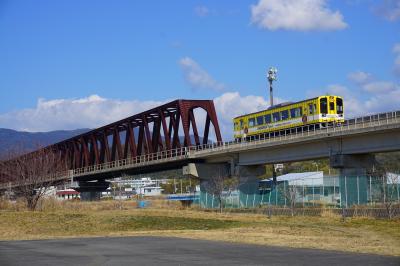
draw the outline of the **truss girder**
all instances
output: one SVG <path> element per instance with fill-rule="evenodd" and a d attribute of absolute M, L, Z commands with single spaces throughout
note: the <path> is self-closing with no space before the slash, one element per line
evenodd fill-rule
<path fill-rule="evenodd" d="M 207 144 L 209 141 L 210 126 L 213 126 L 215 134 L 214 139 L 220 143 L 222 140 L 213 100 L 176 100 L 169 103 L 154 108 L 80 135 L 56 144 L 52 145 L 55 148 L 62 150 L 62 155 L 65 159 L 69 169 L 84 167 L 142 155 L 184 147 L 196 145 Z M 196 109 L 201 109 L 205 111 L 205 117 L 196 117 L 195 112 Z M 199 129 L 202 129 L 204 133 L 200 137 Z"/>

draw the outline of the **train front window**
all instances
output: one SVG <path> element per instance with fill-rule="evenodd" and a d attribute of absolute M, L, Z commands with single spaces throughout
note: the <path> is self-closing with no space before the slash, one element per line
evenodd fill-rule
<path fill-rule="evenodd" d="M 328 113 L 327 98 L 325 97 L 326 98 L 321 98 L 320 101 L 320 109 L 322 114 L 326 114 Z"/>
<path fill-rule="evenodd" d="M 258 125 L 260 125 L 264 124 L 264 120 L 263 116 L 259 116 L 256 118 L 257 124 Z"/>
<path fill-rule="evenodd" d="M 272 114 L 273 120 L 273 122 L 277 122 L 281 120 L 280 115 L 280 113 L 278 112 L 276 112 Z"/>
<path fill-rule="evenodd" d="M 265 123 L 271 123 L 271 115 L 269 114 L 264 116 L 265 120 Z"/>
<path fill-rule="evenodd" d="M 285 111 L 281 111 L 281 116 L 282 120 L 285 120 L 289 118 L 289 111 L 287 110 L 283 110 Z"/>
<path fill-rule="evenodd" d="M 240 120 L 240 128 L 243 129 L 244 124 L 243 120 Z"/>
<path fill-rule="evenodd" d="M 341 98 L 337 98 L 336 100 L 337 114 L 343 114 L 343 100 Z"/>

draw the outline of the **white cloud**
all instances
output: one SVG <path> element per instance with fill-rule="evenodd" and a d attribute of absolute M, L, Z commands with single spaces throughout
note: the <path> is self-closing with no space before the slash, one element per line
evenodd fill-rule
<path fill-rule="evenodd" d="M 394 45 L 393 49 L 393 53 L 395 53 L 395 57 L 394 68 L 395 73 L 400 76 L 400 43 L 398 43 Z"/>
<path fill-rule="evenodd" d="M 256 96 L 250 95 L 246 96 L 242 96 L 237 92 L 227 92 L 218 97 L 214 98 L 214 102 L 216 109 L 221 130 L 223 133 L 223 135 L 229 137 L 229 139 L 233 138 L 232 135 L 232 130 L 233 124 L 232 119 L 237 116 L 245 114 L 254 112 L 268 108 L 269 104 L 267 100 L 260 96 Z"/>
<path fill-rule="evenodd" d="M 396 84 L 392 82 L 386 81 L 373 81 L 375 82 L 371 82 L 367 83 L 362 86 L 363 90 L 368 92 L 371 93 L 386 93 L 399 89 L 399 86 Z"/>
<path fill-rule="evenodd" d="M 395 21 L 399 19 L 400 19 L 400 0 L 383 0 L 381 4 L 375 7 L 375 13 L 389 21 Z"/>
<path fill-rule="evenodd" d="M 399 107 L 400 91 L 399 87 L 396 87 L 398 88 L 387 93 L 379 94 L 372 97 L 365 102 L 365 106 L 368 111 L 372 110 L 375 112 L 379 112 L 381 111 L 386 112 L 398 110 L 400 109 Z"/>
<path fill-rule="evenodd" d="M 361 71 L 357 71 L 348 74 L 348 79 L 356 83 L 357 84 L 364 84 L 372 80 L 372 75 L 369 73 Z"/>
<path fill-rule="evenodd" d="M 34 132 L 58 130 L 68 130 L 80 128 L 96 128 L 116 121 L 170 101 L 171 100 L 158 101 L 120 100 L 103 98 L 97 95 L 92 95 L 88 97 L 77 99 L 57 99 L 51 100 L 39 99 L 35 108 L 24 109 L 8 113 L 0 114 L 0 127 Z M 242 96 L 237 92 L 226 92 L 214 99 L 216 110 L 221 131 L 224 139 L 229 140 L 233 138 L 232 123 L 233 118 L 243 114 L 250 113 L 268 108 L 269 102 L 261 96 L 256 96 L 252 95 Z M 205 117 L 200 111 L 200 117 L 195 117 L 200 131 L 202 130 L 200 125 L 204 125 Z M 281 98 L 275 98 L 277 103 L 282 102 Z M 209 138 L 214 138 L 211 133 Z"/>
<path fill-rule="evenodd" d="M 206 6 L 196 6 L 194 10 L 195 14 L 200 17 L 204 17 L 209 15 L 210 11 Z"/>
<path fill-rule="evenodd" d="M 191 88 L 196 90 L 201 89 L 210 89 L 216 91 L 220 91 L 224 90 L 225 86 L 223 83 L 218 82 L 200 66 L 197 62 L 192 59 L 188 57 L 185 57 L 181 59 L 180 58 L 179 63 L 183 71 L 184 77 L 186 81 L 191 87 Z"/>
<path fill-rule="evenodd" d="M 37 132 L 38 131 L 47 131 L 64 129 L 89 128 L 96 128 L 116 121 L 140 112 L 162 104 L 170 100 L 160 101 L 119 100 L 103 98 L 97 95 L 92 95 L 86 98 L 76 99 L 61 99 L 49 100 L 39 99 L 36 108 L 24 109 L 8 113 L 0 114 L 0 127 Z M 400 90 L 398 86 L 395 90 L 384 93 L 377 93 L 369 96 L 364 100 L 360 99 L 358 92 L 339 85 L 329 85 L 324 92 L 314 91 L 310 96 L 322 95 L 327 93 L 344 96 L 345 106 L 345 114 L 347 118 L 385 111 L 390 111 L 399 109 L 398 99 L 400 99 Z M 232 119 L 237 116 L 258 111 L 263 110 L 269 107 L 269 101 L 261 96 L 251 95 L 242 96 L 237 92 L 226 92 L 215 98 L 214 101 L 217 113 L 220 128 L 224 140 L 229 140 L 233 138 L 232 123 Z M 200 117 L 196 117 L 200 132 L 205 119 L 204 115 L 200 113 Z M 275 98 L 277 104 L 284 101 L 279 98 Z M 210 133 L 210 139 L 215 137 Z"/>
<path fill-rule="evenodd" d="M 365 92 L 373 94 L 386 93 L 399 89 L 399 85 L 395 84 L 394 82 L 388 81 L 383 81 L 375 80 L 375 79 L 372 74 L 365 72 L 361 71 L 357 71 L 348 74 L 348 79 L 356 83 Z"/>
<path fill-rule="evenodd" d="M 76 99 L 61 99 L 51 100 L 39 99 L 36 108 L 24 109 L 4 114 L 0 114 L 0 127 L 29 131 L 46 131 L 66 129 L 89 128 L 96 128 L 151 108 L 164 103 L 160 101 L 139 101 L 137 100 L 127 101 L 103 98 L 97 95 L 92 95 L 86 98 Z"/>
<path fill-rule="evenodd" d="M 291 30 L 306 31 L 319 30 L 323 31 L 344 29 L 348 25 L 344 22 L 343 15 L 338 11 L 333 11 L 329 9 L 325 0 L 260 0 L 257 4 L 251 6 L 251 21 L 260 27 L 270 30 L 276 30 L 280 29 Z"/>
<path fill-rule="evenodd" d="M 393 50 L 394 53 L 399 54 L 400 52 L 400 43 L 398 43 L 394 45 Z"/>

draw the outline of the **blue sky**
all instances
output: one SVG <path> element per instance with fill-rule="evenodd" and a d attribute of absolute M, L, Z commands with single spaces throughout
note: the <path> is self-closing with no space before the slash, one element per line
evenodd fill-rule
<path fill-rule="evenodd" d="M 400 89 L 400 1 L 347 0 L 343 1 L 311 0 L 184 1 L 42 1 L 0 0 L 0 127 L 37 131 L 99 126 L 169 100 L 180 98 L 199 99 L 213 99 L 221 105 L 217 109 L 225 135 L 229 135 L 230 117 L 266 107 L 268 103 L 265 73 L 269 66 L 276 66 L 279 70 L 275 94 L 278 99 L 295 101 L 321 93 L 339 93 L 344 96 L 349 116 L 372 112 L 399 109 Z"/>

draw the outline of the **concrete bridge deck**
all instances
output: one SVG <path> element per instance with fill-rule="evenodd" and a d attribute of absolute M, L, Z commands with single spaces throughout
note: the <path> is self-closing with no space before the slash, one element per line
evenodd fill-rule
<path fill-rule="evenodd" d="M 373 116 L 353 119 L 340 126 L 332 126 L 321 129 L 313 129 L 292 134 L 282 135 L 275 137 L 270 134 L 263 135 L 248 141 L 241 142 L 235 141 L 188 147 L 141 156 L 73 170 L 69 173 L 76 178 L 83 178 L 96 179 L 101 176 L 126 171 L 132 174 L 149 171 L 154 171 L 172 168 L 178 168 L 192 162 L 222 163 L 237 160 L 238 165 L 250 165 L 307 160 L 328 157 L 333 154 L 359 154 L 396 151 L 400 150 L 400 111 Z"/>

